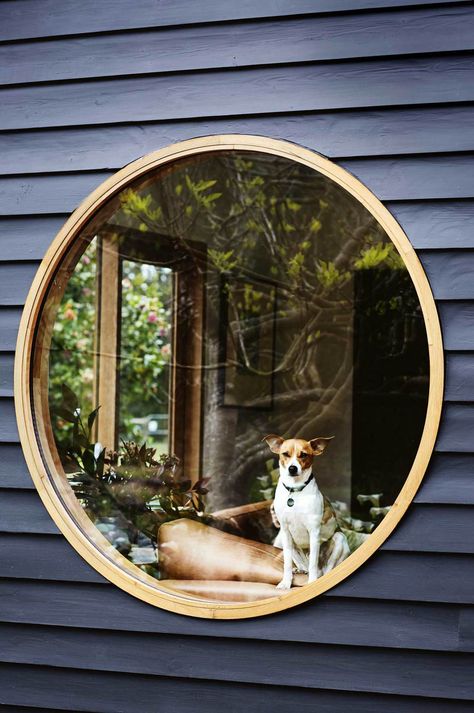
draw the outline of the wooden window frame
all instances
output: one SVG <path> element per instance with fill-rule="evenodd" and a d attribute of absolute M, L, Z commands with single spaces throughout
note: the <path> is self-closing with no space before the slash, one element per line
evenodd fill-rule
<path fill-rule="evenodd" d="M 444 376 L 443 348 L 440 325 L 434 299 L 425 273 L 409 240 L 394 218 L 373 193 L 352 175 L 319 154 L 286 141 L 247 135 L 220 135 L 193 139 L 175 144 L 148 155 L 130 164 L 100 185 L 74 212 L 55 238 L 38 270 L 27 298 L 19 330 L 15 367 L 15 400 L 19 433 L 26 461 L 37 489 L 53 520 L 78 553 L 107 579 L 136 597 L 161 608 L 193 616 L 211 618 L 246 618 L 277 612 L 313 598 L 339 583 L 364 563 L 384 542 L 404 515 L 421 482 L 433 450 L 441 416 Z M 375 218 L 391 239 L 406 265 L 418 295 L 426 327 L 430 364 L 430 381 L 426 420 L 419 447 L 410 472 L 394 504 L 381 523 L 360 547 L 336 568 L 313 583 L 289 591 L 276 598 L 242 603 L 209 603 L 177 592 L 147 575 L 120 555 L 97 530 L 80 506 L 65 479 L 61 464 L 51 445 L 52 436 L 47 397 L 47 355 L 39 345 L 38 329 L 51 330 L 51 322 L 40 324 L 45 297 L 55 293 L 58 300 L 76 255 L 84 250 L 77 237 L 95 234 L 94 216 L 100 208 L 102 221 L 105 208 L 111 215 L 118 205 L 118 194 L 134 180 L 152 170 L 186 157 L 223 150 L 238 150 L 271 154 L 298 162 L 330 178 L 358 200 Z"/>
<path fill-rule="evenodd" d="M 182 250 L 174 238 L 110 224 L 99 232 L 97 290 L 98 300 L 94 378 L 94 405 L 101 405 L 96 422 L 96 439 L 107 448 L 116 448 L 118 443 L 120 332 L 121 286 L 121 262 L 139 257 L 140 261 L 169 267 L 172 271 L 173 288 L 172 301 L 171 365 L 168 413 L 169 417 L 169 451 L 179 458 L 183 471 L 193 483 L 199 479 L 201 459 L 202 419 L 202 374 L 205 297 L 206 247 L 194 241 L 186 241 L 186 248 Z M 160 237 L 160 251 L 156 253 L 153 240 Z M 119 246 L 118 236 L 124 237 Z"/>

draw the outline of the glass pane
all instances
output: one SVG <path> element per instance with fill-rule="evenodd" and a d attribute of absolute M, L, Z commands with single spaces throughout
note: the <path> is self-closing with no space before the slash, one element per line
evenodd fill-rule
<path fill-rule="evenodd" d="M 138 442 L 145 442 L 156 449 L 158 454 L 167 453 L 169 449 L 169 425 L 168 420 L 170 376 L 172 313 L 172 270 L 166 267 L 123 259 L 121 286 L 119 393 L 119 440 L 133 439 Z M 143 384 L 149 385 L 144 389 Z"/>
<path fill-rule="evenodd" d="M 154 170 L 130 185 L 108 203 L 84 230 L 63 265 L 42 313 L 41 345 L 49 350 L 48 389 L 53 438 L 51 442 L 72 492 L 99 532 L 125 557 L 148 574 L 184 593 L 211 601 L 245 601 L 279 595 L 276 584 L 290 585 L 283 575 L 285 535 L 291 532 L 295 570 L 310 570 L 309 579 L 326 574 L 366 540 L 388 512 L 405 481 L 418 448 L 426 414 L 429 379 L 427 338 L 417 293 L 402 259 L 375 217 L 339 185 L 313 169 L 278 156 L 258 152 L 224 151 L 201 154 Z M 318 532 L 317 572 L 310 567 L 310 532 Z M 295 572 L 291 586 L 304 586 L 309 575 Z"/>

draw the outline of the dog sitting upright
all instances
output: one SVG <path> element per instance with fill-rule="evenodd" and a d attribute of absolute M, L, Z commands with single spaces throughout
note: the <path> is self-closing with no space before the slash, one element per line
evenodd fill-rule
<path fill-rule="evenodd" d="M 294 562 L 298 571 L 308 572 L 308 583 L 315 581 L 320 574 L 326 574 L 347 557 L 350 552 L 346 537 L 339 528 L 334 511 L 329 500 L 322 495 L 318 487 L 313 471 L 313 458 L 322 454 L 332 438 L 319 437 L 308 441 L 301 439 L 285 439 L 271 433 L 263 439 L 274 453 L 279 454 L 279 468 L 280 474 L 274 498 L 273 509 L 280 528 L 274 545 L 283 549 L 284 559 L 284 572 L 282 581 L 276 586 L 281 589 L 289 589 L 292 584 Z"/>

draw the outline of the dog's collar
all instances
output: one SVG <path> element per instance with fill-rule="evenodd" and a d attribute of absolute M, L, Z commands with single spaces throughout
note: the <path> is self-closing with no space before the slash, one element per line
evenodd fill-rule
<path fill-rule="evenodd" d="M 311 481 L 314 478 L 313 473 L 311 473 L 308 478 L 303 485 L 292 487 L 287 486 L 286 484 L 282 482 L 283 486 L 286 488 L 289 493 L 299 492 L 303 490 Z"/>

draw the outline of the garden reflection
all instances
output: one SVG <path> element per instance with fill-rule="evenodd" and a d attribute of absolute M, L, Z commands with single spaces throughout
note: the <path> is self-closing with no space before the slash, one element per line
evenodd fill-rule
<path fill-rule="evenodd" d="M 118 551 L 155 578 L 189 581 L 203 579 L 214 582 L 210 589 L 189 584 L 186 591 L 212 599 L 233 597 L 215 582 L 249 578 L 250 565 L 237 573 L 219 565 L 222 547 L 233 549 L 233 537 L 262 545 L 268 573 L 252 581 L 266 585 L 276 584 L 269 562 L 279 571 L 280 563 L 272 545 L 278 531 L 270 510 L 278 475 L 277 464 L 261 440 L 268 432 L 310 439 L 320 435 L 335 436 L 331 447 L 318 464 L 317 480 L 352 551 L 358 548 L 386 514 L 408 476 L 420 440 L 426 412 L 429 374 L 426 334 L 417 294 L 400 255 L 377 221 L 352 195 L 323 175 L 297 162 L 259 152 L 221 151 L 184 159 L 149 173 L 114 197 L 82 232 L 82 246 L 65 267 L 64 289 L 50 296 L 44 319 L 54 322 L 49 330 L 49 400 L 55 444 L 70 486 L 89 517 Z M 200 573 L 185 558 L 191 539 L 200 549 Z M 238 550 L 240 562 L 246 562 L 244 550 Z"/>

